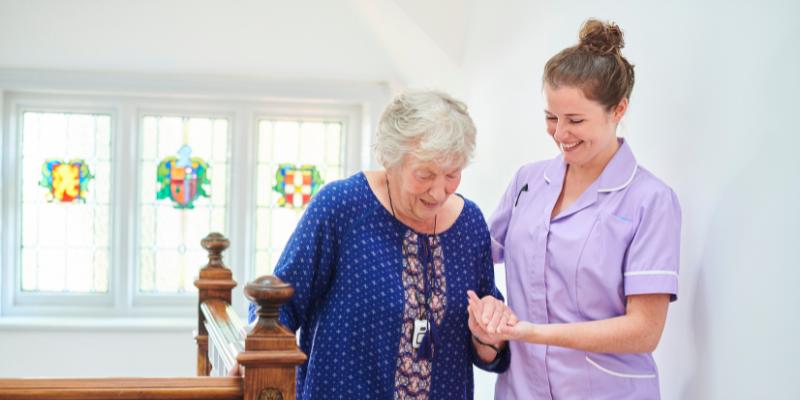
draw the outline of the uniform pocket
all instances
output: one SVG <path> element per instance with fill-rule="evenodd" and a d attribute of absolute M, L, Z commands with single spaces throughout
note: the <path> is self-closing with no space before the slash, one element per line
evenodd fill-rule
<path fill-rule="evenodd" d="M 656 399 L 660 397 L 659 393 L 658 378 L 652 358 L 647 354 L 608 354 L 590 353 L 585 356 L 590 383 L 591 399 Z"/>

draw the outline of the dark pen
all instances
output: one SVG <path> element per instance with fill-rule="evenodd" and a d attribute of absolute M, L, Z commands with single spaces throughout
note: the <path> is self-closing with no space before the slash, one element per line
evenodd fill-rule
<path fill-rule="evenodd" d="M 521 189 L 518 194 L 515 202 L 514 207 L 516 207 L 517 206 L 522 193 L 523 192 L 527 192 L 528 190 L 528 184 L 526 183 Z"/>

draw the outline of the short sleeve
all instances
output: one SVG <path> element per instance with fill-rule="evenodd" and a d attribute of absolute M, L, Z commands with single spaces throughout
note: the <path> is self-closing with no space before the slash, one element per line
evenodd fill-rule
<path fill-rule="evenodd" d="M 491 255 L 494 263 L 504 263 L 504 244 L 508 228 L 518 193 L 517 182 L 520 170 L 518 170 L 510 182 L 499 204 L 491 216 L 489 224 L 489 228 L 491 239 Z"/>
<path fill-rule="evenodd" d="M 671 295 L 671 301 L 677 300 L 680 250 L 681 211 L 677 197 L 672 190 L 668 189 L 657 193 L 647 200 L 642 207 L 640 220 L 629 247 L 624 266 L 624 279 L 625 295 L 666 293 Z"/>
<path fill-rule="evenodd" d="M 335 270 L 335 263 L 338 252 L 338 242 L 336 226 L 334 196 L 330 195 L 329 187 L 325 187 L 312 200 L 290 238 L 275 268 L 274 275 L 293 286 L 294 292 L 292 299 L 280 308 L 279 317 L 280 322 L 291 330 L 296 331 L 308 321 L 326 294 Z M 250 305 L 250 321 L 255 318 L 254 307 Z"/>

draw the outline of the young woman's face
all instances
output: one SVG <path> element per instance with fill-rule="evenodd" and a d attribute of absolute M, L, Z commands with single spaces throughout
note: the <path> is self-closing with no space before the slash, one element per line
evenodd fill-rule
<path fill-rule="evenodd" d="M 389 178 L 397 181 L 393 188 L 399 188 L 399 194 L 392 193 L 392 199 L 395 209 L 401 212 L 405 215 L 423 223 L 432 221 L 434 217 L 441 209 L 449 197 L 456 191 L 461 179 L 462 166 L 448 166 L 433 162 L 422 162 L 411 156 L 406 156 L 399 167 L 393 168 L 389 173 Z"/>
<path fill-rule="evenodd" d="M 603 165 L 611 159 L 617 148 L 616 133 L 616 127 L 623 115 L 627 107 L 627 99 L 623 99 L 615 108 L 609 111 L 601 104 L 585 97 L 582 90 L 576 87 L 562 86 L 555 89 L 545 83 L 544 92 L 546 105 L 545 114 L 548 134 L 553 138 L 563 155 L 565 162 L 573 166 L 584 167 L 590 167 L 594 165 Z"/>

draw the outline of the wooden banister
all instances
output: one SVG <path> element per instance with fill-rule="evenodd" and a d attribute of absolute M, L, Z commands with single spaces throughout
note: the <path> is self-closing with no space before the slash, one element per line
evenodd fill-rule
<path fill-rule="evenodd" d="M 201 243 L 209 252 L 209 264 L 201 270 L 195 284 L 199 290 L 199 322 L 197 339 L 198 349 L 198 375 L 224 375 L 233 363 L 232 356 L 238 361 L 243 378 L 243 395 L 245 400 L 266 398 L 271 399 L 294 400 L 296 396 L 295 379 L 295 367 L 306 361 L 306 356 L 297 348 L 295 334 L 278 323 L 278 310 L 280 306 L 290 300 L 294 292 L 292 287 L 273 276 L 263 276 L 247 284 L 244 291 L 247 298 L 257 304 L 257 321 L 244 340 L 244 349 L 240 348 L 244 330 L 231 306 L 231 290 L 236 284 L 231 278 L 231 273 L 223 264 L 221 254 L 230 244 L 221 234 L 211 233 Z M 214 365 L 209 356 L 210 352 L 217 363 L 223 365 Z"/>
<path fill-rule="evenodd" d="M 258 304 L 258 320 L 249 334 L 231 307 L 231 291 L 236 285 L 230 270 L 223 265 L 221 253 L 229 246 L 228 240 L 219 233 L 212 233 L 202 240 L 202 245 L 209 253 L 209 262 L 200 272 L 195 284 L 199 291 L 197 341 L 197 377 L 187 378 L 98 378 L 64 379 L 0 379 L 0 400 L 57 399 L 61 400 L 96 399 L 134 400 L 147 399 L 174 400 L 192 399 L 228 400 L 294 400 L 296 396 L 295 383 L 295 367 L 306 360 L 306 356 L 297 348 L 294 334 L 279 324 L 277 319 L 279 307 L 291 298 L 294 290 L 274 276 L 265 276 L 257 279 L 246 286 L 245 295 Z M 242 377 L 209 377 L 209 372 L 226 372 L 235 360 L 241 365 Z M 222 365 L 212 365 L 209 348 L 214 348 L 214 362 Z"/>
<path fill-rule="evenodd" d="M 4 400 L 37 400 L 48 399 L 71 400 L 133 400 L 148 399 L 171 400 L 197 399 L 220 400 L 239 400 L 243 398 L 242 383 L 241 378 L 235 377 L 225 378 L 194 377 L 190 378 L 111 378 L 89 379 L 0 379 L 0 397 Z"/>
<path fill-rule="evenodd" d="M 196 338 L 197 348 L 197 376 L 208 376 L 212 368 L 208 355 L 208 334 L 206 326 L 206 320 L 201 308 L 203 303 L 209 300 L 218 300 L 231 305 L 231 291 L 237 284 L 232 278 L 232 274 L 222 261 L 222 252 L 229 247 L 229 241 L 222 234 L 214 232 L 209 234 L 201 242 L 202 247 L 208 251 L 208 264 L 199 271 L 199 275 L 194 284 L 198 289 L 199 295 L 197 312 L 198 318 L 198 325 Z"/>
<path fill-rule="evenodd" d="M 218 299 L 210 299 L 201 304 L 201 311 L 204 316 L 207 334 L 209 338 L 208 357 L 212 365 L 211 376 L 226 376 L 236 363 L 236 356 L 244 350 L 244 340 L 247 330 L 230 305 Z"/>
<path fill-rule="evenodd" d="M 245 286 L 245 296 L 257 304 L 257 321 L 247 336 L 245 343 L 245 351 L 236 358 L 244 370 L 244 399 L 272 398 L 267 396 L 273 393 L 279 393 L 283 396 L 273 398 L 296 399 L 295 367 L 307 360 L 306 355 L 297 348 L 295 335 L 277 321 L 279 307 L 290 299 L 294 292 L 292 287 L 273 276 L 262 276 Z"/>

